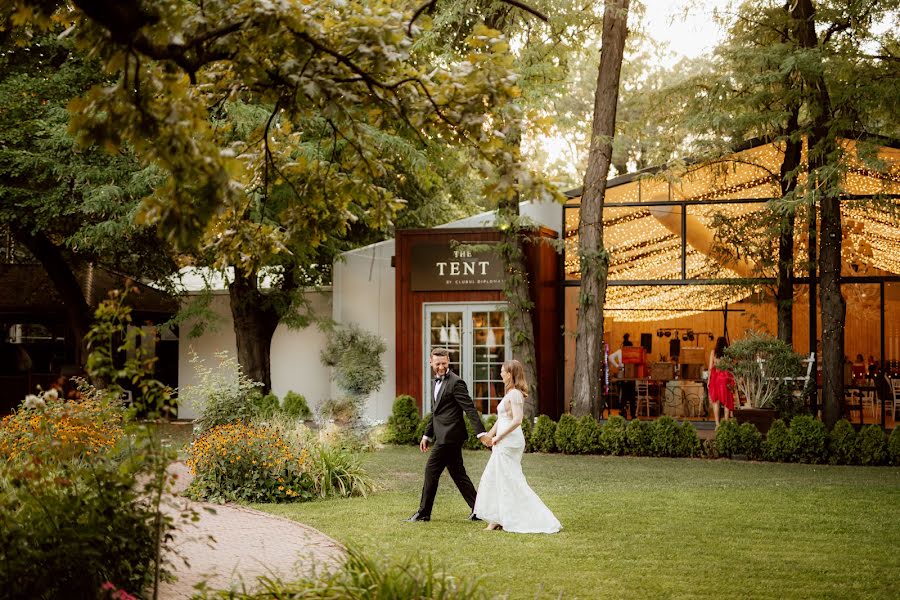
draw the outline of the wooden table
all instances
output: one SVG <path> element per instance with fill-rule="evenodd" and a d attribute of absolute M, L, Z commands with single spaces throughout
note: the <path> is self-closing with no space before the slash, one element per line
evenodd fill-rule
<path fill-rule="evenodd" d="M 665 392 L 663 398 L 663 414 L 676 417 L 695 416 L 701 416 L 704 411 L 704 402 L 706 398 L 706 387 L 702 381 L 677 379 L 668 381 L 665 385 Z"/>

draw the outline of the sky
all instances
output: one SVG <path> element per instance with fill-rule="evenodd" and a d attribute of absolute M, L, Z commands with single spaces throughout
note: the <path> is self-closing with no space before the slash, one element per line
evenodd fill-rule
<path fill-rule="evenodd" d="M 675 56 L 671 60 L 672 65 L 680 58 L 693 58 L 709 52 L 723 36 L 723 32 L 712 16 L 715 9 L 721 9 L 732 3 L 732 0 L 640 0 L 646 7 L 645 13 L 641 18 L 641 26 L 645 27 L 650 37 L 666 44 Z M 630 16 L 629 21 L 630 28 L 637 25 Z"/>

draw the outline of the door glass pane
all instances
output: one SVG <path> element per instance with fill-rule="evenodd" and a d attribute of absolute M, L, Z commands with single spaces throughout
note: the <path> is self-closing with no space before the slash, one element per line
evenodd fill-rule
<path fill-rule="evenodd" d="M 500 375 L 500 368 L 506 359 L 505 338 L 505 314 L 501 311 L 473 311 L 472 316 L 473 329 L 474 375 L 473 387 L 475 394 L 473 398 L 476 408 L 484 414 L 496 413 L 496 408 L 503 395 L 503 384 Z"/>
<path fill-rule="evenodd" d="M 430 317 L 430 323 L 429 342 L 431 347 L 426 351 L 429 358 L 431 349 L 441 347 L 449 350 L 450 368 L 454 373 L 462 374 L 462 329 L 463 313 L 458 311 L 433 311 Z"/>

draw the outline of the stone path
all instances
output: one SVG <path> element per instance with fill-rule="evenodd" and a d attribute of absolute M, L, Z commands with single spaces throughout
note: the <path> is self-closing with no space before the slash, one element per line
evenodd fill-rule
<path fill-rule="evenodd" d="M 173 497 L 166 510 L 173 515 L 186 508 L 193 508 L 201 516 L 197 522 L 182 525 L 176 533 L 173 545 L 176 552 L 188 562 L 172 557 L 178 581 L 161 585 L 159 597 L 163 599 L 186 599 L 192 596 L 198 583 L 206 580 L 208 589 L 253 588 L 259 576 L 275 576 L 286 579 L 308 576 L 319 570 L 334 568 L 344 557 L 345 549 L 340 543 L 312 528 L 290 520 L 237 505 L 216 505 L 194 502 L 182 497 Z M 176 492 L 187 488 L 191 473 L 183 463 L 177 462 L 170 466 L 170 471 L 177 474 Z"/>

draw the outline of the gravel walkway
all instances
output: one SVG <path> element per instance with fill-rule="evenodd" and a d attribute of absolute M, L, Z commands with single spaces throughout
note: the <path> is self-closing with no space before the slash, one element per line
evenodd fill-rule
<path fill-rule="evenodd" d="M 276 576 L 287 579 L 308 576 L 323 568 L 332 568 L 342 561 L 345 550 L 342 545 L 315 529 L 290 520 L 237 505 L 216 505 L 194 502 L 182 497 L 173 497 L 166 510 L 175 515 L 183 509 L 194 509 L 200 516 L 198 522 L 183 524 L 175 534 L 174 549 L 182 559 L 171 557 L 178 580 L 161 586 L 159 597 L 167 600 L 190 598 L 195 591 L 195 586 L 204 581 L 209 589 L 253 589 L 258 576 Z M 170 471 L 177 474 L 176 491 L 183 491 L 190 481 L 190 470 L 180 461 L 170 466 Z"/>

